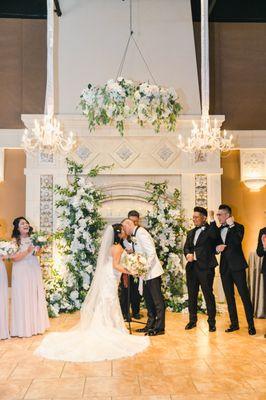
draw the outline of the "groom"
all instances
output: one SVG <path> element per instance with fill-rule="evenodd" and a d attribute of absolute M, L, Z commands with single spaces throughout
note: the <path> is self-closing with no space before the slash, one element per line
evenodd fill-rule
<path fill-rule="evenodd" d="M 165 333 L 165 306 L 163 296 L 161 290 L 161 276 L 164 272 L 160 262 L 156 253 L 154 242 L 148 231 L 141 227 L 136 227 L 132 221 L 128 218 L 122 221 L 122 225 L 125 232 L 129 237 L 131 235 L 133 251 L 139 253 L 145 254 L 147 258 L 149 267 L 149 272 L 145 278 L 143 291 L 148 313 L 148 319 L 146 325 L 143 329 L 138 329 L 137 332 L 143 332 L 147 335 L 151 336 L 162 335 Z"/>

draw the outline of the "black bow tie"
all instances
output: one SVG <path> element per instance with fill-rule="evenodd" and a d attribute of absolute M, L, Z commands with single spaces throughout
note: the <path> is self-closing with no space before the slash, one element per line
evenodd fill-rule
<path fill-rule="evenodd" d="M 195 226 L 196 231 L 201 229 L 205 227 L 205 225 L 200 226 L 196 227 Z"/>
<path fill-rule="evenodd" d="M 221 227 L 221 229 L 228 228 L 230 226 L 227 224 L 223 224 Z"/>

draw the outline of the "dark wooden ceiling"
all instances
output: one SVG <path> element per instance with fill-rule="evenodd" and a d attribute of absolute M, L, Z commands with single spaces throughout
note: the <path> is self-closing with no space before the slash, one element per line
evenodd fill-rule
<path fill-rule="evenodd" d="M 210 17 L 210 21 L 217 22 L 266 22 L 266 0 L 209 0 Z M 0 0 L 0 18 L 33 18 L 46 19 L 46 0 Z M 200 0 L 191 0 L 193 19 L 195 21 L 200 21 Z M 152 8 L 152 0 L 150 0 L 151 6 Z M 65 0 L 59 0 L 61 3 Z"/>

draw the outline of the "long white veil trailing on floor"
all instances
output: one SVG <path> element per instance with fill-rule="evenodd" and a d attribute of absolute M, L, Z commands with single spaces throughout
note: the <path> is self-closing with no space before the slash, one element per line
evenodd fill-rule
<path fill-rule="evenodd" d="M 114 242 L 114 231 L 112 226 L 108 225 L 104 232 L 100 247 L 94 276 L 88 293 L 81 308 L 80 321 L 78 325 L 78 328 L 85 330 L 89 328 L 91 320 L 95 313 L 96 307 L 99 303 L 99 299 L 100 293 L 104 286 L 104 282 L 110 275 L 112 265 L 107 261 L 111 254 L 110 253 L 111 247 Z"/>

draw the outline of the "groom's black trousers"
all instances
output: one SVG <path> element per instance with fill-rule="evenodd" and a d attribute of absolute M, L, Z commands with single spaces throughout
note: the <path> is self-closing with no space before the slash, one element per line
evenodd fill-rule
<path fill-rule="evenodd" d="M 148 328 L 152 328 L 157 329 L 160 331 L 165 329 L 165 305 L 163 296 L 161 290 L 161 276 L 153 279 L 149 280 L 143 282 L 143 293 L 147 309 L 148 315 L 148 319 L 146 325 Z"/>

